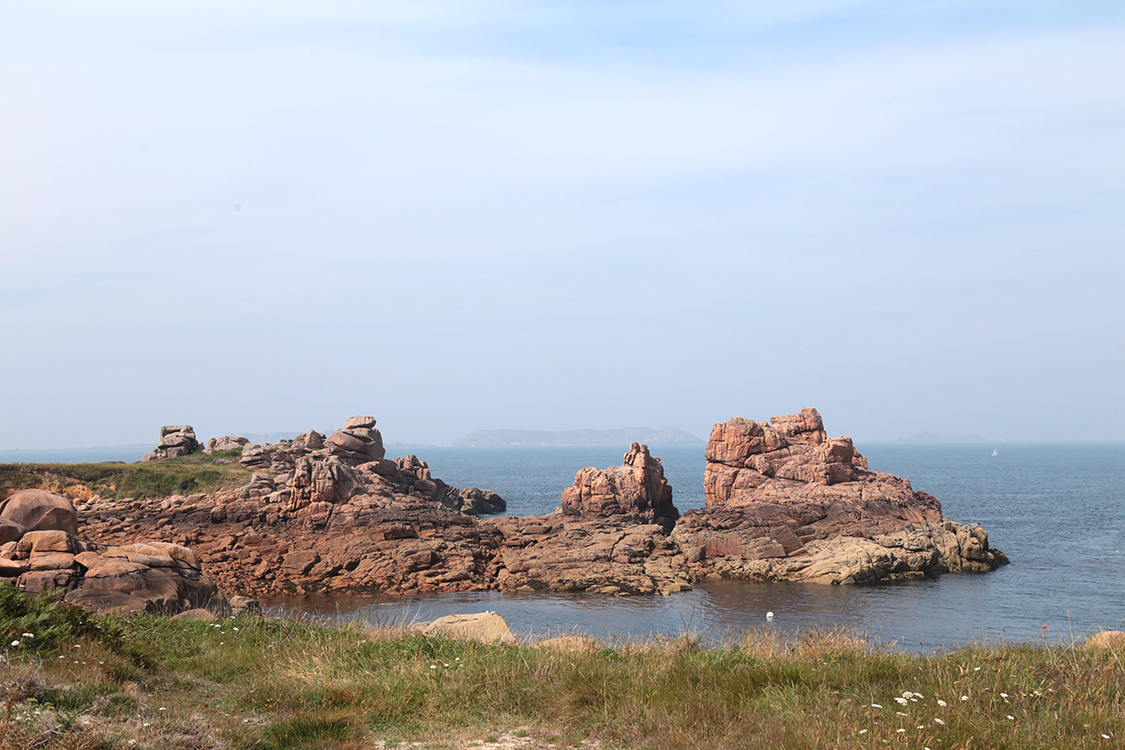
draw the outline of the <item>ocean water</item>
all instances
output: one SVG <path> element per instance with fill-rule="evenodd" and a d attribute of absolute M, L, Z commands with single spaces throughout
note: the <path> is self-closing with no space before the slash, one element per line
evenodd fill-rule
<path fill-rule="evenodd" d="M 1012 563 L 988 574 L 948 574 L 936 579 L 869 586 L 828 586 L 808 584 L 709 583 L 669 597 L 607 597 L 595 595 L 500 592 L 466 593 L 397 598 L 378 596 L 307 599 L 266 602 L 271 614 L 294 612 L 322 615 L 332 620 L 383 623 L 427 620 L 453 613 L 496 611 L 522 636 L 579 632 L 609 640 L 695 633 L 714 643 L 746 629 L 767 627 L 794 634 L 816 627 L 853 626 L 883 644 L 909 650 L 936 650 L 973 642 L 1013 641 L 1064 642 L 1100 629 L 1125 629 L 1125 445 L 926 445 L 876 444 L 860 446 L 872 469 L 907 477 L 915 488 L 938 496 L 946 516 L 963 523 L 978 523 L 989 531 L 991 545 L 1007 553 Z M 434 475 L 455 486 L 478 486 L 496 490 L 508 501 L 508 514 L 532 515 L 552 512 L 580 467 L 619 465 L 626 446 L 610 447 L 432 448 L 420 451 Z M 655 446 L 681 512 L 703 506 L 703 446 Z"/>

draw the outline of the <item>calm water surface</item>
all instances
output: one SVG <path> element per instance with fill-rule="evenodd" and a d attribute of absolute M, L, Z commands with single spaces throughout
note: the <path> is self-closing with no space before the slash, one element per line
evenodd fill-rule
<path fill-rule="evenodd" d="M 1103 628 L 1125 628 L 1125 463 L 1125 445 L 999 445 L 996 457 L 992 445 L 877 445 L 859 446 L 873 469 L 909 478 L 915 488 L 939 497 L 946 516 L 963 523 L 979 523 L 990 532 L 990 543 L 1008 553 L 1013 564 L 984 575 L 945 575 L 939 579 L 861 587 L 717 582 L 668 597 L 611 598 L 597 595 L 487 592 L 397 598 L 374 597 L 266 601 L 272 614 L 291 612 L 376 623 L 429 620 L 451 613 L 496 611 L 521 635 L 574 632 L 612 639 L 697 631 L 714 642 L 741 628 L 769 627 L 792 633 L 818 626 L 851 625 L 900 648 L 926 650 L 997 639 L 1060 641 Z M 619 465 L 626 446 L 616 447 L 433 448 L 420 451 L 436 476 L 455 486 L 482 486 L 497 491 L 508 500 L 508 514 L 534 515 L 552 512 L 580 467 Z M 657 447 L 680 511 L 702 507 L 703 445 Z M 776 613 L 767 626 L 765 612 Z"/>

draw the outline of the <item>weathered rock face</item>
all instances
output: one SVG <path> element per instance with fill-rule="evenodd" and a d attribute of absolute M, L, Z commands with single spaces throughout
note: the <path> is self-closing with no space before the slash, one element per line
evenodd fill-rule
<path fill-rule="evenodd" d="M 920 577 L 946 571 L 988 571 L 1007 561 L 1001 552 L 989 548 L 985 530 L 966 527 L 944 518 L 937 498 L 913 490 L 907 480 L 867 470 L 867 462 L 853 447 L 850 438 L 828 438 L 816 409 L 805 409 L 798 415 L 777 417 L 764 424 L 737 418 L 714 427 L 707 449 L 705 479 L 706 508 L 686 514 L 672 536 L 695 559 L 695 570 L 751 580 L 803 580 L 830 583 L 853 583 Z"/>
<path fill-rule="evenodd" d="M 155 449 L 144 456 L 142 460 L 149 461 L 186 456 L 198 451 L 201 447 L 191 426 L 166 425 L 161 428 L 161 437 Z"/>
<path fill-rule="evenodd" d="M 666 525 L 669 529 L 680 514 L 672 502 L 672 490 L 665 479 L 660 460 L 651 456 L 647 446 L 633 442 L 624 457 L 622 466 L 601 470 L 592 467 L 584 468 L 577 473 L 574 484 L 562 493 L 561 504 L 564 513 L 587 518 L 606 518 L 621 517 L 637 521 L 650 522 Z"/>
<path fill-rule="evenodd" d="M 28 593 L 62 590 L 64 600 L 93 609 L 126 612 L 140 611 L 173 615 L 183 610 L 204 607 L 221 607 L 226 601 L 212 581 L 202 574 L 200 564 L 193 553 L 182 546 L 160 542 L 130 544 L 108 548 L 76 537 L 77 514 L 65 497 L 38 490 L 23 490 L 8 499 L 3 512 L 10 512 L 28 528 L 13 523 L 4 527 L 26 529 L 16 537 L 0 543 L 0 577 L 13 578 L 16 587 Z"/>
<path fill-rule="evenodd" d="M 615 595 L 670 593 L 691 588 L 684 555 L 661 524 L 637 523 L 625 518 L 583 518 L 558 513 L 539 517 L 503 517 L 482 522 L 482 526 L 493 534 L 499 546 L 492 567 L 499 589 L 577 591 Z"/>

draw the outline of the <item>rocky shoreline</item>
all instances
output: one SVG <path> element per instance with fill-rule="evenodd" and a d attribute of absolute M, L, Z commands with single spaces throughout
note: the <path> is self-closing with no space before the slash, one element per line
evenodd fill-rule
<path fill-rule="evenodd" d="M 98 607 L 91 594 L 91 558 L 80 555 L 141 544 L 167 553 L 174 562 L 151 567 L 196 573 L 225 593 L 252 596 L 320 592 L 377 591 L 396 594 L 497 589 L 576 591 L 614 595 L 674 593 L 708 578 L 853 584 L 992 570 L 1008 559 L 988 544 L 987 532 L 945 519 L 937 498 L 912 490 L 907 480 L 871 471 L 849 438 L 828 438 L 817 410 L 809 409 L 762 423 L 737 418 L 715 426 L 707 445 L 706 507 L 680 516 L 659 462 L 644 445 L 633 443 L 619 467 L 580 469 L 573 486 L 562 492 L 560 510 L 548 516 L 479 518 L 503 509 L 503 500 L 487 490 L 453 488 L 431 475 L 426 463 L 413 456 L 388 460 L 373 417 L 354 417 L 329 438 L 312 430 L 294 439 L 260 447 L 237 438 L 214 439 L 203 448 L 189 427 L 165 427 L 152 461 L 181 451 L 241 449 L 241 464 L 256 469 L 251 482 L 231 490 L 153 500 L 105 501 L 95 497 L 78 505 L 74 530 L 63 529 L 68 565 L 48 570 L 39 548 L 22 540 L 30 530 L 17 522 L 0 547 L 0 572 L 28 590 L 64 588 L 68 598 Z M 171 610 L 202 606 L 187 596 L 176 606 L 172 594 L 141 607 Z M 10 519 L 15 494 L 0 506 L 0 519 Z"/>

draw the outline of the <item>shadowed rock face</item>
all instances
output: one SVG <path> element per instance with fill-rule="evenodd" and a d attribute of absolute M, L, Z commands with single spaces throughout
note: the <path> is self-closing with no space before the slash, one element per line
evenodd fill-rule
<path fill-rule="evenodd" d="M 714 426 L 707 448 L 705 478 L 706 508 L 686 514 L 673 533 L 680 546 L 693 548 L 701 569 L 728 577 L 756 580 L 803 580 L 832 583 L 850 583 L 918 577 L 946 572 L 991 570 L 1007 561 L 1003 554 L 989 548 L 985 530 L 966 527 L 944 518 L 937 498 L 913 490 L 907 480 L 869 470 L 849 438 L 828 438 L 817 410 L 806 407 L 797 415 L 776 417 L 765 424 L 738 418 Z"/>

